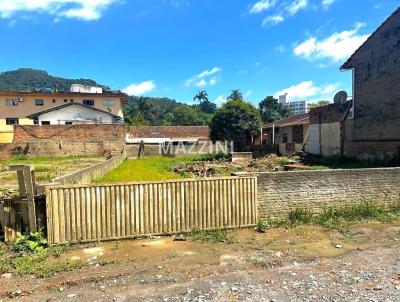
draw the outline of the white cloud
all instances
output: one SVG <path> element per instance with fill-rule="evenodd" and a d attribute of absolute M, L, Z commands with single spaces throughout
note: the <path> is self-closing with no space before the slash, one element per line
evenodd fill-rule
<path fill-rule="evenodd" d="M 260 13 L 269 9 L 275 6 L 276 2 L 276 0 L 261 0 L 253 4 L 250 10 L 250 13 L 253 14 Z"/>
<path fill-rule="evenodd" d="M 138 84 L 133 83 L 122 90 L 125 93 L 129 95 L 131 95 L 140 96 L 152 91 L 156 88 L 156 83 L 155 85 L 154 81 L 145 81 Z"/>
<path fill-rule="evenodd" d="M 206 70 L 202 72 L 199 75 L 198 73 L 198 78 L 202 78 L 207 77 L 213 75 L 222 71 L 222 69 L 218 67 L 215 67 L 210 70 Z"/>
<path fill-rule="evenodd" d="M 88 21 L 97 20 L 101 18 L 105 10 L 111 5 L 119 1 L 120 0 L 35 0 L 0 0 L 0 18 L 6 19 L 14 17 L 19 13 L 46 13 L 55 16 L 57 18 L 62 17 L 78 19 Z"/>
<path fill-rule="evenodd" d="M 289 13 L 291 15 L 295 15 L 299 10 L 304 9 L 308 6 L 308 0 L 294 0 L 293 2 L 286 7 L 286 9 Z"/>
<path fill-rule="evenodd" d="M 329 7 L 337 0 L 322 0 L 321 4 L 322 6 L 325 10 L 329 9 Z"/>
<path fill-rule="evenodd" d="M 313 81 L 304 81 L 300 83 L 287 88 L 280 91 L 275 94 L 277 96 L 287 93 L 290 100 L 306 100 L 315 99 L 320 100 L 325 99 L 332 100 L 334 95 L 339 89 L 339 84 L 337 83 L 324 85 L 320 86 L 316 86 Z"/>
<path fill-rule="evenodd" d="M 218 96 L 214 101 L 214 103 L 215 103 L 219 106 L 223 105 L 227 100 L 226 97 L 225 97 L 222 95 Z"/>
<path fill-rule="evenodd" d="M 269 16 L 265 18 L 262 22 L 263 27 L 264 26 L 271 25 L 276 25 L 284 21 L 284 17 L 281 15 L 275 15 L 273 16 Z"/>
<path fill-rule="evenodd" d="M 364 43 L 369 36 L 369 34 L 363 35 L 359 34 L 359 30 L 365 25 L 361 23 L 355 25 L 354 29 L 335 33 L 325 39 L 319 40 L 315 37 L 311 37 L 294 48 L 294 54 L 310 61 L 314 61 L 324 59 L 329 59 L 335 62 L 338 62 L 346 59 L 353 54 L 356 49 L 362 44 Z"/>
<path fill-rule="evenodd" d="M 188 87 L 193 86 L 195 86 L 199 88 L 203 88 L 208 86 L 212 86 L 216 85 L 218 80 L 218 76 L 222 71 L 223 70 L 219 67 L 215 67 L 211 69 L 203 71 L 196 75 L 190 78 L 185 81 L 185 85 Z"/>

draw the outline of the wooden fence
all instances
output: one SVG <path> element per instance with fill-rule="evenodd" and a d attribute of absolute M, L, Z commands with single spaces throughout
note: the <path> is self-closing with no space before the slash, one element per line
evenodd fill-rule
<path fill-rule="evenodd" d="M 210 229 L 228 227 L 242 227 L 255 225 L 257 217 L 257 177 L 232 178 L 216 178 L 181 180 L 161 182 L 93 185 L 61 186 L 46 187 L 46 210 L 48 239 L 50 243 L 97 241 L 127 238 L 131 238 L 144 235 L 169 234 L 185 232 L 193 228 Z"/>

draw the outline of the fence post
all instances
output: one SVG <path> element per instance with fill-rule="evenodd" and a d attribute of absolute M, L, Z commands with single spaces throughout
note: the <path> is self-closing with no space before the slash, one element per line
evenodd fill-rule
<path fill-rule="evenodd" d="M 31 165 L 13 165 L 9 167 L 11 171 L 16 171 L 17 173 L 19 188 L 19 197 L 25 199 L 27 203 L 29 224 L 29 231 L 37 231 L 36 220 L 35 204 L 34 200 L 36 189 L 36 184 L 34 167 Z"/>

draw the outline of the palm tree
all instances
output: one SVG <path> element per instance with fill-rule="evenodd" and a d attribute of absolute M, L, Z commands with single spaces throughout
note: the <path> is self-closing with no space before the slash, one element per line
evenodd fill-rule
<path fill-rule="evenodd" d="M 195 100 L 193 101 L 199 100 L 200 104 L 201 103 L 205 101 L 209 101 L 208 99 L 208 95 L 206 91 L 204 90 L 200 90 L 202 91 L 198 91 L 198 92 L 193 99 Z"/>
<path fill-rule="evenodd" d="M 230 100 L 238 100 L 242 101 L 243 100 L 243 96 L 239 89 L 234 89 L 233 91 L 232 89 L 230 96 L 229 95 L 227 99 Z"/>

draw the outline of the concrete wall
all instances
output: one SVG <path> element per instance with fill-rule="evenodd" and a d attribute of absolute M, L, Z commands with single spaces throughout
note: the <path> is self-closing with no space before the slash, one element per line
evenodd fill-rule
<path fill-rule="evenodd" d="M 68 107 L 62 108 L 58 110 L 46 113 L 39 116 L 39 123 L 41 126 L 43 121 L 48 121 L 52 125 L 64 125 L 66 121 L 76 121 L 80 119 L 89 120 L 95 123 L 112 124 L 114 119 L 110 114 L 104 113 L 97 110 L 94 110 L 77 105 L 73 105 Z"/>
<path fill-rule="evenodd" d="M 315 171 L 303 171 L 262 173 L 258 174 L 258 202 L 259 218 L 278 217 L 284 218 L 293 210 L 297 208 L 306 208 L 318 212 L 325 206 L 342 205 L 348 203 L 356 203 L 366 199 L 384 203 L 388 203 L 400 200 L 400 168 L 384 168 L 380 169 L 329 170 Z"/>
<path fill-rule="evenodd" d="M 339 122 L 335 122 L 333 123 L 325 123 L 320 125 L 321 133 L 321 155 L 325 156 L 340 155 L 341 149 L 341 131 L 340 124 Z"/>
<path fill-rule="evenodd" d="M 51 181 L 51 184 L 90 184 L 94 179 L 103 177 L 108 172 L 113 169 L 120 165 L 126 158 L 126 152 L 116 156 L 104 162 L 97 164 L 76 172 L 56 178 Z"/>

